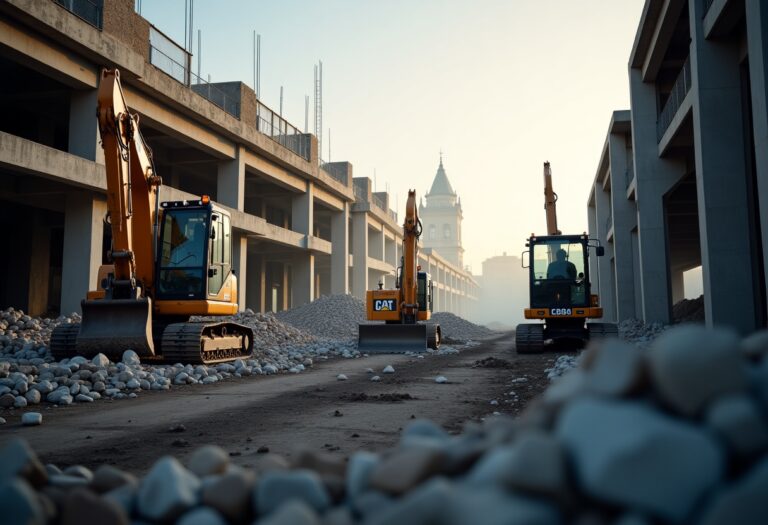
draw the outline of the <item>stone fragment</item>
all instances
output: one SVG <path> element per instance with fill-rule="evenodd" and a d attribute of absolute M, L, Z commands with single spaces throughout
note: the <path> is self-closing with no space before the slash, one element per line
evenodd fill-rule
<path fill-rule="evenodd" d="M 138 481 L 136 477 L 113 466 L 106 464 L 101 464 L 95 471 L 90 486 L 91 489 L 98 493 L 106 493 L 118 488 L 126 484 L 134 486 L 138 486 Z"/>
<path fill-rule="evenodd" d="M 14 524 L 37 525 L 44 525 L 47 521 L 45 513 L 34 491 L 27 482 L 22 479 L 17 478 L 8 480 L 6 483 L 0 483 L 0 509 L 2 509 L 0 516 L 2 519 L 3 523 Z"/>
<path fill-rule="evenodd" d="M 23 408 L 27 406 L 27 399 L 23 396 L 16 396 L 15 398 L 14 407 L 17 408 Z"/>
<path fill-rule="evenodd" d="M 135 351 L 131 350 L 126 350 L 122 356 L 122 363 L 128 366 L 140 366 L 140 359 L 138 355 Z"/>
<path fill-rule="evenodd" d="M 401 495 L 431 476 L 440 472 L 440 467 L 444 454 L 441 450 L 430 447 L 414 447 L 396 451 L 384 459 L 374 468 L 369 481 L 372 488 L 393 495 Z"/>
<path fill-rule="evenodd" d="M 443 523 L 447 525 L 458 525 L 477 522 L 478 518 L 482 516 L 481 520 L 484 525 L 547 525 L 561 523 L 561 518 L 557 509 L 554 505 L 539 499 L 526 498 L 514 493 L 507 492 L 497 487 L 478 487 L 455 491 L 453 497 L 445 510 Z"/>
<path fill-rule="evenodd" d="M 692 416 L 699 414 L 708 402 L 722 394 L 743 392 L 747 385 L 746 369 L 738 350 L 739 340 L 734 333 L 723 330 L 710 330 L 694 325 L 686 325 L 669 330 L 658 338 L 648 352 L 651 376 L 656 389 L 666 404 L 683 415 Z"/>
<path fill-rule="evenodd" d="M 758 454 L 768 448 L 768 426 L 755 402 L 746 395 L 730 395 L 721 397 L 712 403 L 708 409 L 706 416 L 707 423 L 715 432 L 725 440 L 731 450 L 742 456 L 748 456 Z"/>
<path fill-rule="evenodd" d="M 229 456 L 227 452 L 218 446 L 211 445 L 207 445 L 197 449 L 192 455 L 189 460 L 188 467 L 190 471 L 200 477 L 203 477 L 216 474 L 222 474 L 226 471 L 229 464 Z"/>
<path fill-rule="evenodd" d="M 448 382 L 447 378 L 444 376 L 440 375 L 436 377 L 435 378 L 435 383 L 440 384 L 444 384 Z"/>
<path fill-rule="evenodd" d="M 720 449 L 710 436 L 695 426 L 675 420 L 653 411 L 650 407 L 638 402 L 622 402 L 580 397 L 563 409 L 557 424 L 556 433 L 569 452 L 582 490 L 597 499 L 643 511 L 670 521 L 681 521 L 689 515 L 698 499 L 719 482 L 723 474 L 724 458 Z"/>
<path fill-rule="evenodd" d="M 370 381 L 375 382 L 380 382 L 381 380 L 380 376 L 376 375 L 372 376 L 374 377 L 371 377 Z"/>
<path fill-rule="evenodd" d="M 555 497 L 566 489 L 566 460 L 564 451 L 558 440 L 549 434 L 538 431 L 529 431 L 517 438 L 512 445 L 496 447 L 482 457 L 469 474 L 468 480 L 471 484 L 504 486 L 510 489 L 526 490 Z"/>
<path fill-rule="evenodd" d="M 47 472 L 25 440 L 18 438 L 10 438 L 0 451 L 0 485 L 16 477 L 22 478 L 29 482 L 34 488 L 38 488 L 42 486 L 47 482 L 48 476 Z"/>
<path fill-rule="evenodd" d="M 29 389 L 24 395 L 27 400 L 28 404 L 39 404 L 41 400 L 41 392 L 36 389 Z"/>
<path fill-rule="evenodd" d="M 375 454 L 369 452 L 361 451 L 353 454 L 348 461 L 346 479 L 346 491 L 347 495 L 350 499 L 354 499 L 368 488 L 368 481 L 373 470 L 379 462 L 379 457 Z"/>
<path fill-rule="evenodd" d="M 390 365 L 388 365 L 381 371 L 385 374 L 393 374 L 395 371 L 394 367 Z"/>
<path fill-rule="evenodd" d="M 89 403 L 94 401 L 94 399 L 88 395 L 86 395 L 81 393 L 76 396 L 75 399 L 78 402 L 84 402 Z"/>
<path fill-rule="evenodd" d="M 6 424 L 6 422 L 5 418 L 0 417 L 0 425 Z"/>
<path fill-rule="evenodd" d="M 49 484 L 64 489 L 71 489 L 81 487 L 85 487 L 89 484 L 88 480 L 79 476 L 66 474 L 54 474 L 49 476 Z"/>
<path fill-rule="evenodd" d="M 291 499 L 301 500 L 317 511 L 322 512 L 328 508 L 331 502 L 329 496 L 318 475 L 310 470 L 279 471 L 275 470 L 264 474 L 256 489 L 257 493 L 256 499 L 259 515 L 269 514 Z"/>
<path fill-rule="evenodd" d="M 101 497 L 110 500 L 120 506 L 128 516 L 133 515 L 136 505 L 138 487 L 132 484 L 128 483 L 108 492 Z"/>
<path fill-rule="evenodd" d="M 69 475 L 76 476 L 84 479 L 88 481 L 92 481 L 94 476 L 91 470 L 81 465 L 73 465 L 64 469 L 63 473 Z"/>
<path fill-rule="evenodd" d="M 16 399 L 14 395 L 10 393 L 6 393 L 0 396 L 0 408 L 10 408 L 14 406 Z"/>
<path fill-rule="evenodd" d="M 137 496 L 138 513 L 149 520 L 160 521 L 173 521 L 198 503 L 197 494 L 200 483 L 195 475 L 186 470 L 174 457 L 166 456 L 156 462 L 150 471 L 140 484 Z"/>
<path fill-rule="evenodd" d="M 187 512 L 176 521 L 176 525 L 227 525 L 227 521 L 215 510 L 209 507 L 198 507 Z"/>
<path fill-rule="evenodd" d="M 22 415 L 21 421 L 23 426 L 36 426 L 42 424 L 42 415 L 38 412 L 27 412 Z"/>
<path fill-rule="evenodd" d="M 590 392 L 615 397 L 620 397 L 630 393 L 639 386 L 644 374 L 644 367 L 643 352 L 635 346 L 619 340 L 609 340 L 590 350 L 589 365 L 587 372 L 587 387 Z"/>
<path fill-rule="evenodd" d="M 384 500 L 377 504 L 375 500 L 367 503 L 364 498 L 359 504 L 366 505 L 360 510 L 366 517 L 366 525 L 381 525 L 415 523 L 420 524 L 440 524 L 447 523 L 448 515 L 448 508 L 457 491 L 448 481 L 442 478 L 437 478 L 420 486 L 400 499 L 395 501 Z M 484 512 L 465 523 L 484 523 Z"/>
<path fill-rule="evenodd" d="M 201 496 L 202 504 L 214 509 L 230 522 L 243 521 L 249 517 L 251 509 L 251 497 L 256 481 L 256 477 L 254 471 L 239 469 L 233 469 L 220 476 L 216 476 L 210 482 L 203 485 Z"/>
<path fill-rule="evenodd" d="M 699 523 L 703 525 L 762 524 L 768 523 L 768 506 L 766 502 L 766 494 L 768 494 L 768 456 L 758 463 L 741 479 L 729 486 L 724 487 L 712 498 Z"/>
<path fill-rule="evenodd" d="M 338 374 L 336 377 L 337 380 L 340 381 L 345 381 L 349 378 L 344 374 Z"/>
<path fill-rule="evenodd" d="M 259 525 L 320 525 L 320 521 L 317 515 L 311 506 L 300 500 L 290 500 L 281 505 L 277 510 L 265 518 L 259 521 Z"/>
<path fill-rule="evenodd" d="M 100 497 L 85 488 L 77 488 L 67 492 L 61 515 L 61 525 L 98 525 L 105 524 L 128 525 L 129 519 L 123 508 L 112 500 Z"/>

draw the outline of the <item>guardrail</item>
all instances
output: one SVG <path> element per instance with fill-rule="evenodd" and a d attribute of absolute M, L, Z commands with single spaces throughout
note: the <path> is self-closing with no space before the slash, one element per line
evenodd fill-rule
<path fill-rule="evenodd" d="M 373 204 L 383 211 L 385 212 L 389 211 L 387 209 L 385 200 L 380 196 L 374 193 L 373 195 L 372 193 L 372 198 Z"/>
<path fill-rule="evenodd" d="M 657 142 L 659 142 L 668 128 L 691 87 L 692 80 L 690 59 L 690 55 L 685 61 L 684 65 L 674 83 L 671 91 L 658 117 L 657 124 Z"/>
<path fill-rule="evenodd" d="M 256 126 L 258 131 L 266 135 L 271 139 L 297 154 L 306 160 L 310 160 L 310 144 L 309 135 L 301 133 L 298 129 L 260 102 L 257 102 L 257 111 Z"/>
<path fill-rule="evenodd" d="M 101 30 L 103 29 L 103 0 L 55 0 L 56 3 L 88 23 Z"/>
<path fill-rule="evenodd" d="M 204 80 L 195 74 L 190 72 L 190 89 L 196 93 L 202 96 L 228 113 L 238 118 L 240 117 L 240 101 L 232 96 L 228 96 L 225 92 L 219 89 L 214 85 Z"/>

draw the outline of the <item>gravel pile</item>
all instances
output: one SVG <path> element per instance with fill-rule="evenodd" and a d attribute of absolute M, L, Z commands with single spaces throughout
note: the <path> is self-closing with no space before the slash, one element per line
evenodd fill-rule
<path fill-rule="evenodd" d="M 551 387 L 517 419 L 490 416 L 483 424 L 469 423 L 462 434 L 454 437 L 430 421 L 418 419 L 405 428 L 398 446 L 384 453 L 357 452 L 348 460 L 300 449 L 289 461 L 275 456 L 261 456 L 252 470 L 230 465 L 227 452 L 212 445 L 195 450 L 185 466 L 169 455 L 159 459 L 143 480 L 104 464 L 93 472 L 81 466 L 43 466 L 23 440 L 12 438 L 0 452 L 0 507 L 6 520 L 22 523 L 69 523 L 286 524 L 355 523 L 378 524 L 455 524 L 476 523 L 499 524 L 607 523 L 616 524 L 689 523 L 721 524 L 768 523 L 768 417 L 768 331 L 741 341 L 732 333 L 691 326 L 668 330 L 646 351 L 617 340 L 590 351 L 579 367 Z"/>
<path fill-rule="evenodd" d="M 702 323 L 705 321 L 705 317 L 704 296 L 702 295 L 695 299 L 684 299 L 673 305 L 672 312 L 672 318 L 675 323 L 695 322 Z"/>
<path fill-rule="evenodd" d="M 17 310 L 9 309 L 2 313 L 0 341 L 0 409 L 20 409 L 45 402 L 61 405 L 92 402 L 104 398 L 116 399 L 135 398 L 144 390 L 167 390 L 174 386 L 193 384 L 211 384 L 228 378 L 281 373 L 299 373 L 313 366 L 314 361 L 334 357 L 354 358 L 360 356 L 353 342 L 321 340 L 296 328 L 281 322 L 272 315 L 255 314 L 250 309 L 229 318 L 234 321 L 250 326 L 254 331 L 254 355 L 250 359 L 209 366 L 182 364 L 165 365 L 142 363 L 136 353 L 130 350 L 123 353 L 121 362 L 114 363 L 101 353 L 91 360 L 79 356 L 57 362 L 51 357 L 47 346 L 53 329 L 57 324 L 81 321 L 77 314 L 52 320 L 32 318 Z"/>
<path fill-rule="evenodd" d="M 622 340 L 630 342 L 641 347 L 646 347 L 664 332 L 668 327 L 662 323 L 656 322 L 645 324 L 642 320 L 636 319 L 629 319 L 623 321 L 618 324 L 619 336 Z"/>
<path fill-rule="evenodd" d="M 443 338 L 447 341 L 454 342 L 462 342 L 476 340 L 498 335 L 499 334 L 483 326 L 475 324 L 449 312 L 437 312 L 432 315 L 432 321 L 440 325 Z"/>
<path fill-rule="evenodd" d="M 365 302 L 353 296 L 340 294 L 338 295 L 322 296 L 311 303 L 289 310 L 279 312 L 275 315 L 280 321 L 287 323 L 317 337 L 339 340 L 356 340 L 358 335 L 358 325 L 366 322 Z"/>

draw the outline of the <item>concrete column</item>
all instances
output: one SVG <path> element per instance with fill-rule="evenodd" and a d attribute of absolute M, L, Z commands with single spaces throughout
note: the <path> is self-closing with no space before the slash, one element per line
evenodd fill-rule
<path fill-rule="evenodd" d="M 69 134 L 68 152 L 70 153 L 101 164 L 105 163 L 103 149 L 99 143 L 100 138 L 96 113 L 97 103 L 97 89 L 83 91 L 73 90 L 70 95 Z"/>
<path fill-rule="evenodd" d="M 768 7 L 763 0 L 745 0 L 747 31 L 747 39 L 751 89 L 753 124 L 753 133 L 755 145 L 755 160 L 757 175 L 757 187 L 760 212 L 760 223 L 764 261 L 768 261 Z M 768 262 L 764 266 L 766 289 L 765 293 L 768 297 Z"/>
<path fill-rule="evenodd" d="M 378 225 L 373 231 L 369 233 L 369 248 L 368 255 L 373 258 L 382 261 L 384 260 L 384 245 L 385 237 L 383 231 L 383 225 Z"/>
<path fill-rule="evenodd" d="M 353 256 L 352 287 L 354 296 L 365 301 L 366 292 L 368 289 L 368 272 L 367 259 L 368 237 L 367 212 L 352 213 L 353 228 L 352 250 Z"/>
<path fill-rule="evenodd" d="M 728 326 L 746 334 L 757 328 L 754 292 L 754 276 L 749 264 L 751 245 L 748 211 L 748 199 L 741 101 L 741 84 L 738 45 L 705 40 L 702 27 L 703 3 L 689 2 L 691 26 L 691 62 L 693 85 L 693 127 L 705 313 L 707 326 L 719 325 Z M 736 260 L 741 262 L 739 271 L 735 271 Z"/>
<path fill-rule="evenodd" d="M 263 255 L 258 254 L 253 250 L 248 253 L 246 264 L 248 278 L 246 284 L 246 300 L 247 307 L 257 312 L 265 313 L 266 309 L 266 297 L 267 293 L 266 272 L 266 261 Z"/>
<path fill-rule="evenodd" d="M 61 313 L 66 316 L 73 312 L 80 312 L 80 301 L 85 299 L 88 290 L 96 290 L 98 270 L 102 262 L 103 220 L 107 211 L 106 201 L 88 192 L 67 193 L 65 205 L 65 214 L 61 300 Z"/>
<path fill-rule="evenodd" d="M 674 270 L 670 272 L 672 299 L 673 304 L 678 302 L 685 298 L 684 285 L 684 275 L 683 271 L 679 270 Z"/>
<path fill-rule="evenodd" d="M 607 241 L 609 230 L 612 224 L 611 194 L 603 190 L 602 184 L 598 183 L 595 187 L 595 196 L 596 226 L 599 239 L 606 250 L 605 257 L 596 257 L 598 274 L 600 303 L 603 308 L 603 321 L 608 322 L 616 322 L 616 292 L 613 286 L 612 270 L 610 260 L 612 256 L 612 246 Z"/>
<path fill-rule="evenodd" d="M 630 69 L 630 91 L 632 111 L 632 135 L 634 155 L 634 168 L 637 184 L 637 204 L 638 249 L 640 284 L 642 299 L 642 318 L 646 323 L 655 321 L 669 323 L 671 315 L 669 267 L 663 197 L 684 173 L 685 166 L 680 160 L 659 158 L 656 131 L 657 112 L 656 107 L 656 89 L 654 85 L 642 82 L 640 70 Z"/>
<path fill-rule="evenodd" d="M 635 224 L 636 210 L 633 202 L 626 198 L 625 183 L 625 173 L 628 169 L 627 162 L 625 135 L 610 134 L 608 139 L 609 144 L 611 187 L 611 202 L 614 232 L 613 241 L 614 246 L 616 310 L 616 320 L 620 321 L 636 317 L 635 306 L 634 271 L 633 265 L 631 231 Z"/>
<path fill-rule="evenodd" d="M 233 231 L 232 234 L 232 267 L 235 272 L 237 280 L 237 291 L 238 311 L 242 311 L 246 309 L 247 301 L 247 281 L 248 277 L 247 272 L 248 265 L 247 262 L 248 256 L 247 249 L 248 243 L 247 236 Z"/>
<path fill-rule="evenodd" d="M 304 193 L 294 196 L 292 200 L 292 230 L 305 235 L 312 235 L 314 225 L 313 210 L 314 209 L 313 202 L 314 186 L 311 181 L 307 181 L 306 191 Z"/>
<path fill-rule="evenodd" d="M 591 293 L 599 293 L 599 281 L 598 262 L 597 257 L 591 257 L 588 259 L 590 282 L 591 280 Z M 587 207 L 588 221 L 588 234 L 590 238 L 599 239 L 597 227 L 597 217 L 594 203 Z M 593 191 L 599 191 L 596 186 Z"/>
<path fill-rule="evenodd" d="M 314 256 L 311 252 L 296 254 L 293 260 L 292 267 L 292 302 L 291 307 L 293 308 L 310 303 L 314 300 L 316 283 L 315 279 Z"/>
<path fill-rule="evenodd" d="M 29 264 L 29 275 L 28 298 L 26 310 L 29 315 L 38 316 L 46 312 L 48 308 L 48 297 L 50 270 L 50 227 L 41 220 L 41 212 L 37 211 L 34 215 L 31 226 L 31 240 Z"/>
<path fill-rule="evenodd" d="M 281 285 L 282 293 L 282 301 L 280 309 L 287 310 L 293 307 L 290 301 L 291 295 L 291 284 L 289 268 L 287 264 L 283 263 L 282 266 L 282 287 Z"/>
<path fill-rule="evenodd" d="M 244 211 L 244 200 L 245 168 L 243 151 L 243 147 L 237 146 L 235 153 L 235 159 L 230 160 L 220 161 L 218 165 L 217 184 L 217 192 L 216 201 L 226 206 L 240 211 Z"/>
<path fill-rule="evenodd" d="M 349 294 L 349 203 L 344 202 L 342 211 L 332 214 L 331 219 L 331 239 L 332 245 L 330 278 L 331 294 Z"/>

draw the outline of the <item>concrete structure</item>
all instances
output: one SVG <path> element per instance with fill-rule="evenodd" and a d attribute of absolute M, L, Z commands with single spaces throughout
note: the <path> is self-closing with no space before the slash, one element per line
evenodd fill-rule
<path fill-rule="evenodd" d="M 630 58 L 631 132 L 626 129 L 626 114 L 615 112 L 596 180 L 590 195 L 590 233 L 613 245 L 613 269 L 607 261 L 599 261 L 600 288 L 614 317 L 621 319 L 634 315 L 649 321 L 670 322 L 671 305 L 683 297 L 683 272 L 701 265 L 707 325 L 729 326 L 743 333 L 766 326 L 768 220 L 768 6 L 759 0 L 647 0 Z M 621 184 L 623 159 L 619 142 L 631 135 L 633 169 L 625 169 L 627 184 Z"/>
<path fill-rule="evenodd" d="M 523 268 L 520 256 L 510 256 L 505 252 L 501 255 L 488 258 L 482 262 L 482 274 L 475 277 L 480 287 L 480 298 L 470 316 L 473 321 L 494 327 L 512 329 L 518 324 L 524 322 L 524 309 L 529 307 L 529 269 Z"/>
<path fill-rule="evenodd" d="M 13 256 L 0 257 L 0 307 L 13 306 L 34 314 L 77 311 L 86 291 L 96 287 L 96 273 L 109 246 L 104 226 L 106 181 L 95 115 L 97 86 L 100 67 L 119 67 L 127 102 L 141 118 L 141 131 L 152 150 L 157 172 L 164 179 L 161 200 L 178 200 L 206 194 L 230 211 L 234 230 L 233 266 L 239 276 L 239 305 L 258 311 L 280 310 L 308 302 L 321 294 L 353 292 L 360 297 L 382 277 L 393 285 L 401 234 L 386 194 L 359 191 L 368 179 L 355 179 L 349 162 L 321 163 L 315 137 L 301 132 L 261 103 L 249 87 L 240 82 L 208 84 L 191 73 L 192 56 L 135 12 L 133 0 L 100 0 L 85 2 L 10 0 L 0 3 L 0 111 L 0 219 L 8 226 Z M 438 289 L 445 290 L 442 307 L 459 313 L 462 302 L 476 298 L 476 286 L 462 270 L 436 254 L 424 253 L 424 264 L 435 265 Z"/>

